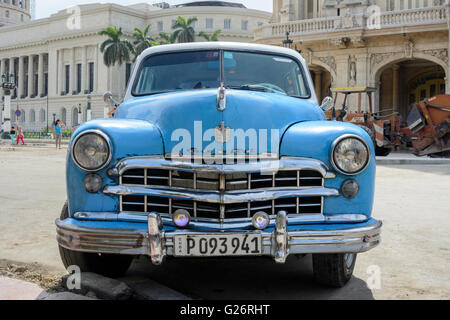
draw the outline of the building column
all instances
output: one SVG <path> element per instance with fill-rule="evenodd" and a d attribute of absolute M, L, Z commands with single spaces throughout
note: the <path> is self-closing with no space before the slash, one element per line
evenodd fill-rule
<path fill-rule="evenodd" d="M 0 59 L 0 77 L 4 74 L 6 73 L 6 60 L 2 59 Z"/>
<path fill-rule="evenodd" d="M 44 92 L 44 54 L 42 53 L 40 53 L 38 57 L 38 87 L 37 94 L 39 98 Z"/>
<path fill-rule="evenodd" d="M 0 85 L 1 83 L 1 78 L 6 72 L 6 64 L 4 59 L 0 59 Z M 1 98 L 4 94 L 4 89 L 3 91 L 0 87 L 0 113 L 2 114 L 2 118 L 4 115 L 4 111 L 2 111 L 2 106 L 1 102 L 2 100 Z M 3 118 L 0 124 L 0 126 L 3 122 Z"/>
<path fill-rule="evenodd" d="M 94 92 L 98 92 L 98 73 L 100 60 L 99 59 L 99 46 L 98 44 L 95 48 L 95 52 L 94 57 L 95 55 L 94 68 L 94 86 L 93 90 Z M 109 67 L 108 69 L 110 69 Z"/>
<path fill-rule="evenodd" d="M 61 50 L 58 50 L 58 71 L 57 90 L 57 95 L 61 95 L 61 93 L 63 90 L 63 49 L 59 49 Z"/>
<path fill-rule="evenodd" d="M 18 80 L 18 98 L 20 99 L 24 96 L 25 88 L 25 79 L 24 56 L 20 56 L 22 57 L 19 57 Z"/>
<path fill-rule="evenodd" d="M 317 98 L 319 101 L 320 104 L 321 102 L 321 93 L 322 85 L 321 87 L 322 81 L 322 73 L 319 69 L 318 71 L 315 71 L 315 90 Z"/>
<path fill-rule="evenodd" d="M 9 73 L 14 73 L 14 58 L 10 58 L 9 61 Z M 17 73 L 16 75 L 16 80 L 17 78 Z"/>
<path fill-rule="evenodd" d="M 58 87 L 57 82 L 58 84 L 58 53 L 57 49 L 51 47 L 51 48 L 48 49 L 47 61 L 48 61 L 47 69 L 48 75 L 48 93 L 47 93 L 49 97 L 54 95 L 57 93 Z M 44 70 L 44 76 L 45 74 L 45 68 Z"/>
<path fill-rule="evenodd" d="M 6 72 L 6 64 L 4 59 L 0 59 L 0 86 L 1 84 L 1 78 Z M 4 92 L 0 87 L 0 112 L 2 107 L 1 102 L 1 98 L 4 94 Z"/>
<path fill-rule="evenodd" d="M 87 46 L 84 46 L 82 49 L 82 53 L 81 80 L 81 93 L 84 94 L 87 89 L 88 91 L 87 80 L 87 72 L 88 67 L 87 62 Z"/>
<path fill-rule="evenodd" d="M 446 71 L 446 93 L 449 94 L 450 94 L 450 63 L 448 63 L 448 67 Z M 446 5 L 447 21 L 448 25 L 450 31 L 450 0 L 446 0 Z M 450 54 L 450 39 L 448 42 L 448 51 Z"/>
<path fill-rule="evenodd" d="M 28 93 L 27 95 L 29 99 L 33 94 L 34 92 L 34 69 L 34 56 L 32 55 L 31 54 L 28 58 Z"/>
<path fill-rule="evenodd" d="M 303 20 L 305 16 L 304 10 L 305 8 L 303 1 L 298 1 L 297 4 L 296 20 Z"/>
<path fill-rule="evenodd" d="M 14 70 L 14 58 L 10 58 L 9 61 L 9 67 L 8 72 L 11 73 L 15 73 Z M 17 89 L 16 89 L 11 92 L 11 96 L 15 96 L 17 93 Z M 18 83 L 17 78 L 18 74 L 15 74 L 16 84 Z"/>
<path fill-rule="evenodd" d="M 398 103 L 399 99 L 399 71 L 400 67 L 397 65 L 395 65 L 392 67 L 393 71 L 393 82 L 392 86 L 393 90 L 393 98 L 392 105 L 393 103 L 393 108 L 395 111 L 399 111 L 399 107 Z"/>
<path fill-rule="evenodd" d="M 76 91 L 76 78 L 75 56 L 75 46 L 71 51 L 70 69 L 69 88 L 69 92 L 70 96 L 74 91 Z"/>

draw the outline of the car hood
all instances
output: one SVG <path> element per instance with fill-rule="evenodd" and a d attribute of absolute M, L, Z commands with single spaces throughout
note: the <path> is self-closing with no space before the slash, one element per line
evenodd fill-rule
<path fill-rule="evenodd" d="M 217 109 L 217 89 L 206 89 L 159 94 L 143 97 L 135 97 L 127 100 L 121 104 L 114 118 L 138 119 L 147 121 L 156 125 L 161 131 L 166 153 L 179 153 L 188 154 L 192 151 L 196 152 L 205 151 L 214 153 L 219 149 L 237 152 L 264 153 L 279 153 L 278 147 L 284 132 L 293 124 L 304 121 L 325 120 L 324 114 L 313 100 L 294 98 L 280 94 L 238 90 L 226 90 L 226 108 L 222 112 Z M 225 133 L 224 137 L 231 136 L 226 144 L 217 142 L 217 132 Z M 239 137 L 246 133 L 245 145 L 233 138 L 233 134 Z M 229 142 L 233 141 L 234 145 Z"/>

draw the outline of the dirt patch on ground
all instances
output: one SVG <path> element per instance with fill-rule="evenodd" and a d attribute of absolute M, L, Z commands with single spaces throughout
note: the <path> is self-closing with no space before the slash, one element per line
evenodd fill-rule
<path fill-rule="evenodd" d="M 37 263 L 28 264 L 0 259 L 0 276 L 23 280 L 28 282 L 35 283 L 48 292 L 60 292 L 64 291 L 61 281 L 62 277 L 65 273 L 57 272 L 51 272 L 44 266 Z"/>

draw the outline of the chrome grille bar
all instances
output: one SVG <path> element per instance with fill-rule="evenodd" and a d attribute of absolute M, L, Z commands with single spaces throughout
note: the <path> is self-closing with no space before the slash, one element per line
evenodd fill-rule
<path fill-rule="evenodd" d="M 116 170 L 119 174 L 119 186 L 106 186 L 103 193 L 119 195 L 121 212 L 142 212 L 147 213 L 153 210 L 161 213 L 171 215 L 178 209 L 185 209 L 192 213 L 195 219 L 202 219 L 206 218 L 221 221 L 237 218 L 250 218 L 258 211 L 264 211 L 273 216 L 280 210 L 286 211 L 290 215 L 323 214 L 323 204 L 325 196 L 339 196 L 339 190 L 325 188 L 325 179 L 336 177 L 322 162 L 310 159 L 282 159 L 277 163 L 278 167 L 260 171 L 263 166 L 253 163 L 227 165 L 211 165 L 173 162 L 160 158 L 149 158 L 139 157 L 123 160 L 116 166 Z M 303 199 L 316 199 L 309 202 Z"/>
<path fill-rule="evenodd" d="M 173 211 L 172 202 L 173 202 L 172 198 L 169 198 L 169 214 L 173 215 Z M 169 187 L 172 187 L 173 183 L 173 176 L 172 178 L 173 172 L 171 171 L 169 171 Z"/>
<path fill-rule="evenodd" d="M 277 200 L 248 202 L 231 204 L 219 204 L 215 205 L 206 202 L 198 201 L 180 200 L 172 199 L 172 210 L 184 209 L 192 212 L 197 205 L 197 212 L 202 215 L 198 216 L 192 218 L 207 218 L 218 221 L 233 219 L 251 218 L 252 215 L 259 211 L 264 211 L 268 213 L 275 208 L 275 212 L 286 211 L 291 216 L 310 214 L 322 214 L 322 201 L 323 197 L 297 197 L 295 198 L 285 198 Z M 147 196 L 147 203 L 144 202 L 144 196 L 131 196 L 123 195 L 124 200 L 122 203 L 124 212 L 132 212 L 143 213 L 156 212 L 171 216 L 170 212 L 168 209 L 169 201 L 157 200 L 155 197 Z M 139 197 L 143 200 L 139 203 Z M 144 210 L 147 204 L 147 211 Z M 300 212 L 295 208 L 300 208 Z M 250 217 L 248 214 L 250 211 Z"/>

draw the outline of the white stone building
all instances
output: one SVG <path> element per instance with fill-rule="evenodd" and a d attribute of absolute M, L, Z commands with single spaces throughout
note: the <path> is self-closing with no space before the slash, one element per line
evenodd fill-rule
<path fill-rule="evenodd" d="M 144 28 L 150 23 L 152 35 L 156 37 L 160 32 L 171 32 L 171 24 L 178 16 L 197 17 L 198 21 L 195 26 L 196 32 L 212 32 L 219 28 L 223 31 L 220 40 L 251 42 L 253 38 L 253 29 L 268 23 L 271 13 L 248 9 L 242 6 L 223 2 L 204 2 L 171 7 L 165 9 L 147 4 L 124 6 L 112 4 L 89 4 L 63 10 L 44 19 L 29 21 L 30 0 L 0 0 L 0 15 L 9 10 L 9 20 L 0 18 L 0 44 L 0 75 L 10 72 L 16 73 L 18 88 L 12 92 L 11 106 L 12 116 L 18 108 L 21 112 L 21 118 L 12 117 L 12 124 L 21 124 L 25 131 L 38 131 L 52 126 L 54 118 L 62 120 L 68 128 L 74 127 L 87 119 L 88 104 L 92 110 L 92 118 L 104 117 L 103 93 L 110 90 L 115 97 L 122 96 L 132 67 L 130 64 L 109 68 L 104 65 L 100 45 L 106 38 L 98 35 L 98 32 L 108 26 L 122 27 L 126 37 L 130 38 L 135 27 Z M 4 93 L 0 89 L 0 103 Z M 22 23 L 21 13 L 25 17 Z"/>
<path fill-rule="evenodd" d="M 308 63 L 315 82 L 317 95 L 320 99 L 331 94 L 330 87 L 357 87 L 368 86 L 377 88 L 374 98 L 376 110 L 397 109 L 405 119 L 412 102 L 441 93 L 450 92 L 449 47 L 449 4 L 443 0 L 281 0 L 273 0 L 274 12 L 271 23 L 255 30 L 255 42 L 282 46 L 288 32 L 294 48 L 301 51 Z M 348 104 L 351 110 L 355 110 L 357 104 L 355 96 Z M 368 103 L 366 98 L 362 104 L 366 108 Z M 341 99 L 338 104 L 343 104 Z"/>
<path fill-rule="evenodd" d="M 28 22 L 31 18 L 31 11 L 32 3 L 28 0 L 0 0 L 0 27 L 7 26 L 16 25 Z"/>

